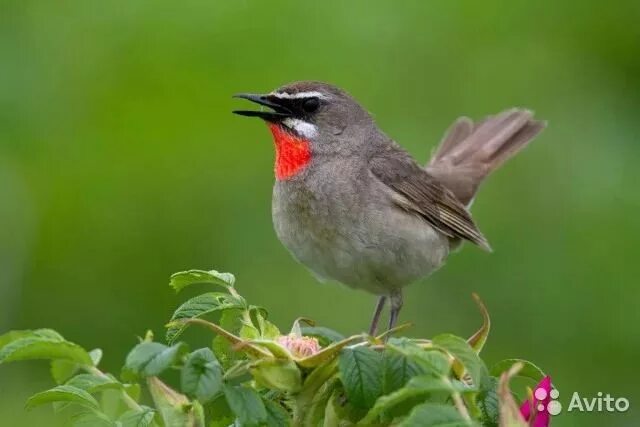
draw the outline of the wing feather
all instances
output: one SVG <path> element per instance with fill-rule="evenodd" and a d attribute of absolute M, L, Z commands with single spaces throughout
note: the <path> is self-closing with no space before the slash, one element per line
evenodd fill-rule
<path fill-rule="evenodd" d="M 421 216 L 439 231 L 451 238 L 460 238 L 471 241 L 487 251 L 491 250 L 488 242 L 475 224 L 470 214 L 462 203 L 444 185 L 422 168 L 405 152 L 395 145 L 391 145 L 383 153 L 379 153 L 370 160 L 370 170 L 374 176 L 396 193 L 394 200 L 403 209 L 415 212 Z"/>

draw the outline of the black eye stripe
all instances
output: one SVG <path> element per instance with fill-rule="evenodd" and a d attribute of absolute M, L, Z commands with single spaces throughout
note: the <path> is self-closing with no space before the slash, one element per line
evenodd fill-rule
<path fill-rule="evenodd" d="M 323 103 L 323 102 L 319 97 L 313 96 L 301 98 L 281 98 L 274 95 L 269 98 L 276 104 L 289 111 L 297 115 L 308 116 L 316 112 Z"/>
<path fill-rule="evenodd" d="M 320 101 L 317 97 L 314 97 L 310 98 L 302 99 L 301 108 L 305 113 L 312 113 L 316 111 L 319 107 L 320 105 Z"/>

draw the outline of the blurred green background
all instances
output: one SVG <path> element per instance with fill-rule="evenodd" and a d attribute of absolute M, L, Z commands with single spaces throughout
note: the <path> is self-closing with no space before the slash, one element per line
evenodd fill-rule
<path fill-rule="evenodd" d="M 470 294 L 477 290 L 489 307 L 494 323 L 484 358 L 491 363 L 505 357 L 529 357 L 552 375 L 566 409 L 572 392 L 594 398 L 599 391 L 629 398 L 632 407 L 625 415 L 564 413 L 554 419 L 557 426 L 628 426 L 640 424 L 637 360 L 640 355 L 638 263 L 640 155 L 640 5 L 637 1 L 387 2 L 132 1 L 128 2 L 3 0 L 0 4 L 0 329 L 51 327 L 88 348 L 104 347 L 104 367 L 117 373 L 128 349 L 148 327 L 159 333 L 180 300 L 167 286 L 170 273 L 194 267 L 235 272 L 240 290 L 251 301 L 270 308 L 273 320 L 284 330 L 300 315 L 349 334 L 366 329 L 375 297 L 335 285 L 321 285 L 281 247 L 272 229 L 270 211 L 273 154 L 270 134 L 261 123 L 229 114 L 241 104 L 230 96 L 239 91 L 266 91 L 292 80 L 319 79 L 345 87 L 374 114 L 379 125 L 423 162 L 451 121 L 462 113 L 477 118 L 515 105 L 531 107 L 551 125 L 527 151 L 488 180 L 472 210 L 496 252 L 490 255 L 469 246 L 451 258 L 443 270 L 408 289 L 401 320 L 414 322 L 412 335 L 429 336 L 443 331 L 469 336 L 481 323 Z M 49 407 L 23 412 L 24 398 L 50 384 L 45 362 L 0 366 L 0 426 L 59 426 Z"/>

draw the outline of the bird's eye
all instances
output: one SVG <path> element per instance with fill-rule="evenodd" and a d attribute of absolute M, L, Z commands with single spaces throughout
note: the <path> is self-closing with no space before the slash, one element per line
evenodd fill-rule
<path fill-rule="evenodd" d="M 318 98 L 313 97 L 315 98 L 309 98 L 303 101 L 302 108 L 304 112 L 309 113 L 313 113 L 319 108 L 320 104 Z"/>

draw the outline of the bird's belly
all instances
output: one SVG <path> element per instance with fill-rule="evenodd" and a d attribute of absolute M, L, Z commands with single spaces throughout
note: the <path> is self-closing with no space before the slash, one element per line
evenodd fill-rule
<path fill-rule="evenodd" d="M 320 278 L 337 281 L 349 286 L 378 294 L 387 294 L 429 274 L 441 266 L 448 255 L 449 245 L 447 238 L 440 234 L 421 218 L 386 204 L 347 203 L 339 197 L 318 199 L 314 194 L 297 191 L 294 195 L 279 192 L 276 186 L 273 202 L 273 217 L 275 230 L 280 240 L 299 262 L 305 265 Z"/>

